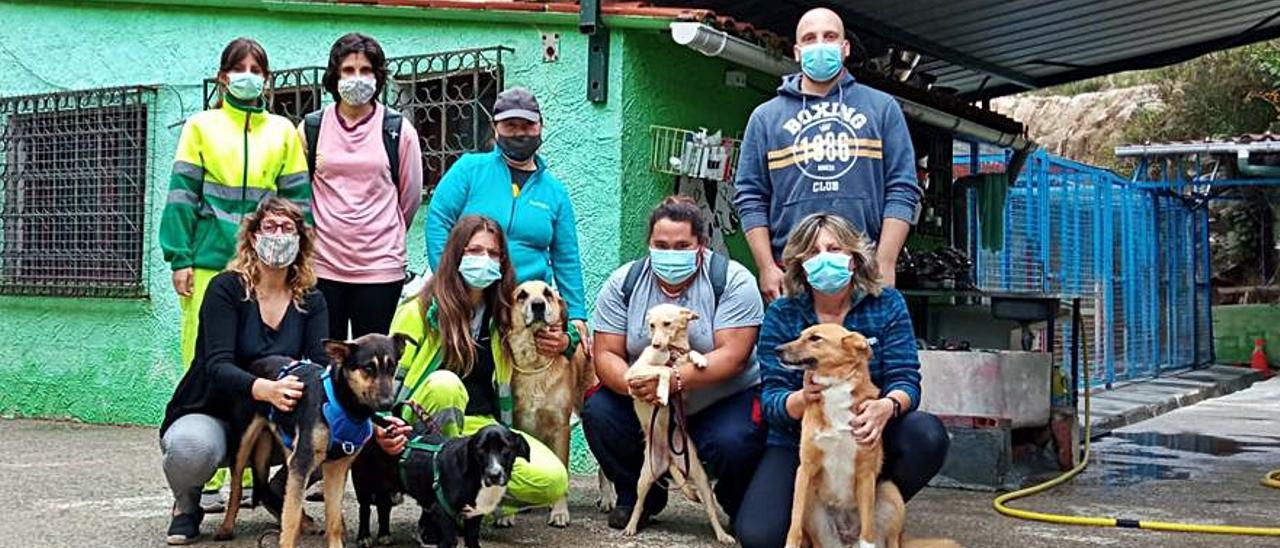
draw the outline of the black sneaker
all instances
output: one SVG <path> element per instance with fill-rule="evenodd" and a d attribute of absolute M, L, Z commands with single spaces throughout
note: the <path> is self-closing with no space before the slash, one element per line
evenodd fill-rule
<path fill-rule="evenodd" d="M 617 505 L 608 516 L 607 523 L 610 528 L 620 530 L 625 529 L 630 520 L 634 507 Z M 647 511 L 642 511 L 636 530 L 642 530 L 648 527 L 652 519 L 652 514 Z"/>
<path fill-rule="evenodd" d="M 167 545 L 186 545 L 195 542 L 199 535 L 199 528 L 203 517 L 202 512 L 195 514 L 181 514 L 172 516 L 166 539 Z"/>

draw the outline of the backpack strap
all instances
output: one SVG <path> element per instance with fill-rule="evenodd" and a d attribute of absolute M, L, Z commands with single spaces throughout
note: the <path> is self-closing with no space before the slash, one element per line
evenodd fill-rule
<path fill-rule="evenodd" d="M 727 274 L 729 262 L 728 258 L 720 253 L 712 252 L 708 266 L 714 297 L 714 304 L 718 308 L 721 298 L 727 286 Z M 636 285 L 647 263 L 648 259 L 632 261 L 621 288 L 623 300 L 629 304 Z"/>
<path fill-rule="evenodd" d="M 400 140 L 403 121 L 403 116 L 400 112 L 385 106 L 382 132 L 384 149 L 388 158 L 391 180 L 398 188 L 402 188 L 403 181 L 399 180 L 400 172 L 399 140 Z"/>
<path fill-rule="evenodd" d="M 318 143 L 318 138 L 323 117 L 323 108 L 306 114 L 304 118 L 304 133 L 306 140 L 306 158 L 310 180 L 315 181 L 316 162 Z"/>
<path fill-rule="evenodd" d="M 646 259 L 639 259 L 632 261 L 622 286 L 622 295 L 623 301 L 629 304 L 636 285 L 648 261 L 647 257 Z"/>
<path fill-rule="evenodd" d="M 401 187 L 399 179 L 400 168 L 399 143 L 403 121 L 403 115 L 394 109 L 385 108 L 382 131 L 382 140 L 388 160 L 391 179 L 397 188 Z M 320 109 L 307 114 L 304 118 L 304 133 L 306 138 L 308 171 L 313 181 L 315 176 L 318 141 L 324 110 Z"/>
<path fill-rule="evenodd" d="M 714 296 L 714 303 L 717 309 L 720 303 L 721 297 L 725 290 L 727 285 L 727 274 L 729 262 L 727 257 L 719 253 L 712 252 L 709 265 L 709 270 Z"/>

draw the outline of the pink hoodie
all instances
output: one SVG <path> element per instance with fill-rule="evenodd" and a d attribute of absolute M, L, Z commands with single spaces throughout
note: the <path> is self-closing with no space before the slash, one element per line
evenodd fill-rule
<path fill-rule="evenodd" d="M 325 109 L 319 134 L 313 190 L 313 212 L 316 234 L 315 269 L 319 278 L 341 282 L 370 284 L 395 282 L 404 278 L 406 262 L 406 235 L 421 201 L 422 185 L 422 157 L 416 130 L 406 117 L 399 138 L 400 175 L 393 182 L 389 172 L 389 164 L 382 140 L 382 128 L 385 108 L 378 103 L 369 117 L 350 127 L 341 121 L 334 104 Z"/>

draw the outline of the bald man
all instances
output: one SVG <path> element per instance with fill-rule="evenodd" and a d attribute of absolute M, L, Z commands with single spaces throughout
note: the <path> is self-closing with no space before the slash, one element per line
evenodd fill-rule
<path fill-rule="evenodd" d="M 830 213 L 844 216 L 877 245 L 877 258 L 881 275 L 892 286 L 897 259 L 915 217 L 921 194 L 915 172 L 914 151 L 902 111 L 891 96 L 856 82 L 843 66 L 851 50 L 839 15 L 826 8 L 807 11 L 797 26 L 794 54 L 802 69 L 801 73 L 785 77 L 776 97 L 757 107 L 748 121 L 737 172 L 735 206 L 758 268 L 760 289 L 768 301 L 781 295 L 783 274 L 779 265 L 785 241 L 795 223 L 812 213 Z"/>

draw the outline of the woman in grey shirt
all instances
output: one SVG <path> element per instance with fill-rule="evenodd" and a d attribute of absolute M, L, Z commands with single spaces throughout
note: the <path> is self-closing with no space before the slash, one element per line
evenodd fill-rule
<path fill-rule="evenodd" d="M 637 501 L 636 484 L 644 459 L 645 440 L 630 396 L 653 399 L 656 380 L 629 386 L 624 373 L 650 342 L 644 314 L 656 304 L 671 303 L 693 310 L 700 317 L 688 326 L 691 348 L 707 356 L 707 369 L 682 368 L 670 390 L 683 390 L 688 418 L 688 431 L 709 473 L 718 479 L 715 498 L 733 520 L 765 444 L 759 404 L 759 372 L 753 349 L 763 316 L 763 305 L 753 276 L 745 267 L 707 249 L 706 224 L 699 206 L 687 197 L 675 196 L 666 199 L 651 214 L 649 225 L 649 258 L 626 264 L 616 270 L 598 294 L 592 321 L 595 331 L 594 366 L 602 387 L 589 396 L 581 413 L 586 438 L 604 474 L 616 487 L 617 503 L 608 519 L 610 528 L 624 528 Z M 667 490 L 653 489 L 645 500 L 641 528 L 666 505 Z"/>

